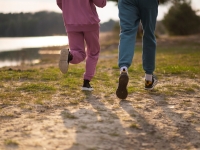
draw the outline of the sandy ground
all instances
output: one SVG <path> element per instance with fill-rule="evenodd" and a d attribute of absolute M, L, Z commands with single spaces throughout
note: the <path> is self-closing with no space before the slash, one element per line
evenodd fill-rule
<path fill-rule="evenodd" d="M 130 94 L 126 100 L 120 100 L 113 94 L 108 97 L 109 101 L 103 96 L 98 96 L 91 93 L 84 93 L 88 96 L 77 106 L 75 105 L 71 105 L 60 107 L 55 107 L 51 103 L 47 108 L 39 105 L 32 106 L 35 108 L 34 111 L 24 111 L 17 106 L 3 107 L 1 109 L 0 120 L 0 150 L 200 150 L 200 90 L 197 90 L 191 94 L 189 93 L 173 96 L 157 95 L 149 93 L 138 93 Z M 181 82 L 178 78 L 167 77 L 167 80 L 174 84 Z M 52 98 L 53 101 L 60 101 L 58 100 L 64 97 L 57 92 Z M 188 79 L 184 82 L 192 82 L 195 84 L 200 84 L 200 79 L 193 80 Z M 165 87 L 166 82 L 161 80 L 158 85 L 157 88 Z M 11 119 L 3 115 L 9 112 L 15 116 Z"/>
<path fill-rule="evenodd" d="M 77 106 L 70 105 L 58 109 L 48 106 L 51 108 L 45 108 L 41 106 L 36 107 L 35 111 L 24 112 L 17 107 L 8 107 L 4 108 L 4 112 L 8 111 L 15 115 L 14 119 L 4 118 L 1 115 L 0 134 L 0 149 L 41 150 L 45 149 L 48 150 L 117 150 L 192 150 L 200 150 L 200 96 L 199 91 L 194 95 L 188 95 L 186 94 L 168 98 L 166 103 L 165 96 L 159 95 L 144 94 L 142 95 L 138 93 L 132 94 L 125 100 L 118 100 L 115 95 L 111 95 L 109 99 L 113 100 L 113 103 L 109 103 L 103 98 L 87 93 L 87 98 Z M 5 146 L 5 139 L 11 139 L 18 142 L 16 143 Z M 60 96 L 56 95 L 51 99 L 59 100 Z"/>

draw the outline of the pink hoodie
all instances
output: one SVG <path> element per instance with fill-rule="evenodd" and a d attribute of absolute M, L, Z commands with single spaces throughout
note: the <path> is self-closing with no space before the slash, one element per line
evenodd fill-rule
<path fill-rule="evenodd" d="M 57 0 L 57 4 L 61 10 L 62 10 L 64 23 L 67 31 L 90 31 L 97 28 L 95 27 L 99 26 L 99 24 L 100 20 L 96 11 L 96 9 L 95 5 L 99 7 L 104 7 L 106 4 L 106 0 Z"/>

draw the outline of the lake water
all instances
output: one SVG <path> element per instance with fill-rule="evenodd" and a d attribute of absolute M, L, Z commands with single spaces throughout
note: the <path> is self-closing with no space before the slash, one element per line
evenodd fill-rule
<path fill-rule="evenodd" d="M 42 37 L 24 37 L 0 38 L 0 67 L 11 66 L 15 66 L 23 64 L 33 64 L 39 62 L 39 50 L 41 47 L 45 47 L 58 46 L 68 45 L 68 40 L 67 36 L 46 36 Z"/>

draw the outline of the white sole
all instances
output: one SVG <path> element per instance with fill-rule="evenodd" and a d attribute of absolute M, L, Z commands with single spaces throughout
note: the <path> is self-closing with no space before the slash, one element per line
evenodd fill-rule
<path fill-rule="evenodd" d="M 68 65 L 69 67 L 68 60 L 69 50 L 67 49 L 62 49 L 60 53 L 59 68 L 62 73 L 65 74 L 68 72 Z"/>
<path fill-rule="evenodd" d="M 82 91 L 93 91 L 95 89 L 91 88 L 82 87 Z"/>

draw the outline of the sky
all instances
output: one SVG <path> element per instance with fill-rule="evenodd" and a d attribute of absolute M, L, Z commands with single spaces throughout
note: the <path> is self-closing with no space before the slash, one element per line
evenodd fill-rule
<path fill-rule="evenodd" d="M 41 10 L 58 12 L 62 13 L 61 12 L 59 8 L 58 8 L 56 4 L 56 0 L 0 0 L 0 13 L 7 13 L 32 12 L 43 11 Z M 119 20 L 118 17 L 118 9 L 116 3 L 112 2 L 107 2 L 107 5 L 103 8 L 97 8 L 97 12 L 98 12 L 101 23 L 109 21 L 111 19 L 115 20 Z M 157 20 L 162 20 L 164 16 L 168 11 L 170 7 L 170 5 L 159 5 L 158 11 L 158 15 Z M 200 0 L 192 0 L 192 8 L 195 10 L 200 10 Z"/>

